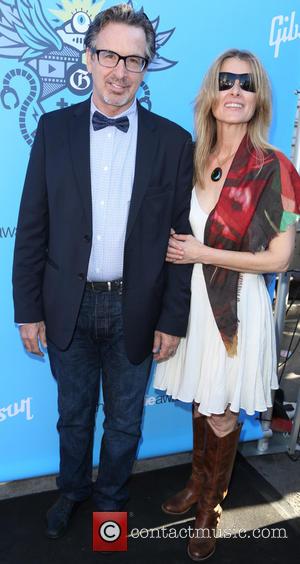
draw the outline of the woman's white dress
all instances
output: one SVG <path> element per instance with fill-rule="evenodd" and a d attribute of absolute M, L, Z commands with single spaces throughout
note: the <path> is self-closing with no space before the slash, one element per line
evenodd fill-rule
<path fill-rule="evenodd" d="M 182 337 L 175 356 L 157 365 L 154 383 L 155 388 L 163 390 L 169 395 L 184 402 L 196 401 L 199 405 L 199 412 L 206 415 L 223 413 L 229 403 L 231 411 L 238 412 L 241 407 L 250 415 L 257 411 L 264 411 L 271 406 L 271 389 L 277 389 L 276 354 L 274 323 L 270 298 L 262 275 L 246 273 L 242 275 L 243 279 L 238 307 L 238 354 L 232 358 L 228 356 L 216 324 L 208 297 L 201 263 L 194 265 L 191 284 L 191 308 L 186 339 Z M 192 194 L 190 220 L 194 236 L 203 243 L 205 225 L 208 215 L 201 208 L 194 188 Z"/>

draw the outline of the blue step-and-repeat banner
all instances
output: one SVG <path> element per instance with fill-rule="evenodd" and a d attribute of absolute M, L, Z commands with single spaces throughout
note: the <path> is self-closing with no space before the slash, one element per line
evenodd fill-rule
<path fill-rule="evenodd" d="M 56 394 L 56 385 L 50 371 L 47 356 L 41 360 L 25 353 L 13 320 L 11 277 L 12 258 L 19 201 L 30 150 L 38 120 L 42 113 L 79 102 L 90 95 L 92 85 L 84 63 L 83 36 L 91 19 L 102 9 L 117 3 L 106 0 L 2 0 L 0 4 L 0 119 L 1 160 L 0 223 L 1 290 L 0 295 L 1 328 L 0 417 L 0 481 L 53 473 L 58 470 L 58 450 Z M 281 0 L 244 2 L 233 0 L 229 3 L 222 0 L 141 0 L 132 2 L 136 9 L 143 8 L 155 26 L 157 37 L 157 53 L 139 93 L 139 98 L 146 107 L 179 123 L 193 132 L 193 103 L 206 69 L 221 52 L 232 47 L 252 50 L 261 59 L 269 74 L 272 83 L 274 115 L 270 140 L 290 157 L 297 109 L 297 96 L 295 92 L 300 85 L 300 0 Z M 183 451 L 191 448 L 191 407 L 157 394 L 150 382 L 145 399 L 143 435 L 139 450 L 139 458 Z M 95 440 L 95 464 L 98 459 L 103 417 L 102 401 L 100 397 Z M 244 430 L 244 440 L 261 434 L 260 427 L 252 419 Z"/>

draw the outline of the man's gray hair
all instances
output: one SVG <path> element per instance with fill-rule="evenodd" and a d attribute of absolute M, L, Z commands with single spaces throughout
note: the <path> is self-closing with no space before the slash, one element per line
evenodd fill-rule
<path fill-rule="evenodd" d="M 128 4 L 120 4 L 115 6 L 114 6 L 100 12 L 91 23 L 86 33 L 84 43 L 87 48 L 92 48 L 96 46 L 96 42 L 97 36 L 101 30 L 110 23 L 124 23 L 124 24 L 142 28 L 144 30 L 146 38 L 146 55 L 151 61 L 155 54 L 155 32 L 151 23 L 147 16 L 142 10 L 136 11 Z"/>

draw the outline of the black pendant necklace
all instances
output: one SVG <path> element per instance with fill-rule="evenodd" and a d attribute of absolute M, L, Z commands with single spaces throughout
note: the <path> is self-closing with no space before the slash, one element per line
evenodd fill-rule
<path fill-rule="evenodd" d="M 218 182 L 222 177 L 223 172 L 221 166 L 222 166 L 231 158 L 235 155 L 235 152 L 230 155 L 221 163 L 220 164 L 217 158 L 216 159 L 218 166 L 213 169 L 211 173 L 211 180 L 215 182 Z"/>
<path fill-rule="evenodd" d="M 211 180 L 215 182 L 219 181 L 221 179 L 222 175 L 222 171 L 221 167 L 217 167 L 212 171 L 211 176 Z"/>

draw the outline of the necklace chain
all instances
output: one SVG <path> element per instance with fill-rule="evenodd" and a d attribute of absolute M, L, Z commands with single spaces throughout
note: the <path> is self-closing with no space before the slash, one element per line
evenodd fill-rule
<path fill-rule="evenodd" d="M 234 156 L 236 152 L 236 150 L 228 156 L 221 162 L 219 160 L 217 157 L 217 155 L 215 158 L 217 162 L 217 164 L 220 168 L 221 167 L 229 160 L 230 160 L 230 158 Z"/>
<path fill-rule="evenodd" d="M 219 161 L 217 157 L 215 157 L 216 161 L 218 166 L 213 169 L 211 173 L 211 180 L 214 182 L 218 182 L 221 178 L 223 173 L 222 168 L 223 165 L 235 155 L 236 151 L 235 152 L 226 157 L 221 163 Z"/>

